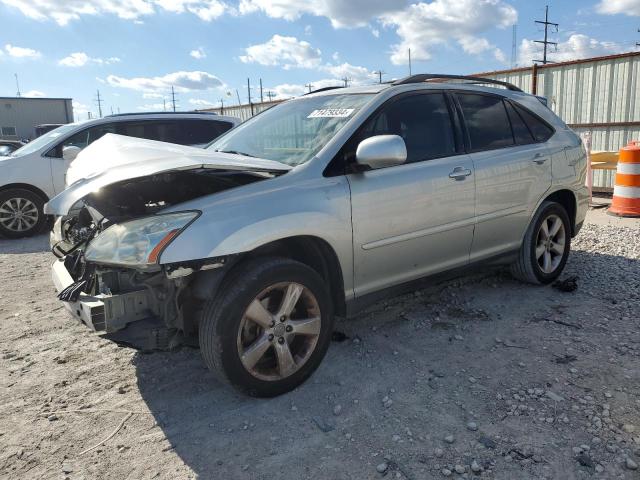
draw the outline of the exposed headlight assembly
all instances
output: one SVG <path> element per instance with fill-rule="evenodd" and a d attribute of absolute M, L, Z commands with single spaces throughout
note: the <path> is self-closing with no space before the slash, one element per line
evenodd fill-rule
<path fill-rule="evenodd" d="M 84 254 L 85 258 L 90 262 L 129 266 L 142 266 L 156 264 L 164 248 L 187 226 L 199 216 L 199 212 L 189 211 L 175 213 L 161 214 L 113 225 L 109 227 L 90 242 Z"/>

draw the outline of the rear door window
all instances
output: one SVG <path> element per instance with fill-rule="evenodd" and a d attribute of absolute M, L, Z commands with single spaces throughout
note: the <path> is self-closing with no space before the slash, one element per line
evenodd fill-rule
<path fill-rule="evenodd" d="M 470 147 L 472 151 L 488 150 L 501 148 L 513 145 L 514 140 L 507 112 L 501 97 L 495 96 L 462 93 L 458 93 L 457 97 L 461 106 L 470 141 Z"/>
<path fill-rule="evenodd" d="M 167 132 L 168 139 L 164 141 L 186 145 L 202 145 L 207 144 L 231 128 L 233 124 L 223 121 L 186 119 L 182 120 L 177 120 L 173 122 Z"/>

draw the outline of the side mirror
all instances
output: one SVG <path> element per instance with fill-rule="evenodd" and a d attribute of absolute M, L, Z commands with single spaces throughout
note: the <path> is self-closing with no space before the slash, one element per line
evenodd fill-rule
<path fill-rule="evenodd" d="M 76 146 L 65 146 L 62 151 L 62 155 L 63 159 L 67 161 L 71 161 L 75 159 L 82 149 Z"/>
<path fill-rule="evenodd" d="M 356 152 L 356 164 L 375 169 L 398 165 L 405 163 L 407 158 L 407 152 L 404 140 L 399 135 L 378 135 L 366 139 L 359 143 Z"/>

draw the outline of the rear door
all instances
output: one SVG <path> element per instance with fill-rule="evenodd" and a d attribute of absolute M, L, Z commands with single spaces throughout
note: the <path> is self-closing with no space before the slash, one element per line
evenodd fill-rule
<path fill-rule="evenodd" d="M 344 158 L 353 160 L 358 142 L 373 135 L 391 134 L 400 135 L 407 146 L 408 158 L 405 164 L 346 175 L 351 188 L 355 287 L 357 296 L 467 263 L 473 234 L 475 190 L 472 160 L 463 151 L 460 134 L 456 135 L 452 106 L 443 92 L 405 94 L 391 99 L 373 115 L 347 144 Z"/>
<path fill-rule="evenodd" d="M 512 103 L 497 95 L 460 92 L 456 94 L 467 131 L 467 143 L 476 173 L 476 225 L 470 259 L 472 261 L 490 257 L 519 247 L 530 218 L 531 208 L 551 185 L 551 163 L 549 153 L 543 142 L 537 140 Z"/>

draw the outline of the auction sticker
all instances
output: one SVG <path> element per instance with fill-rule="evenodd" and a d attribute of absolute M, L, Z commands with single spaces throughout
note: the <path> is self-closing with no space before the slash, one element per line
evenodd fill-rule
<path fill-rule="evenodd" d="M 315 110 L 309 114 L 307 118 L 340 118 L 349 117 L 354 111 L 354 109 L 342 108 L 331 108 L 327 109 L 319 109 Z"/>

